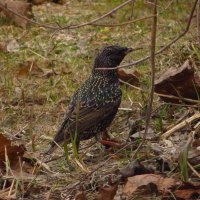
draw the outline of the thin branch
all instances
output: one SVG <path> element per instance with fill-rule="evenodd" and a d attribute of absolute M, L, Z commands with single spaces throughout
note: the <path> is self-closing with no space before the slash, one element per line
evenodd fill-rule
<path fill-rule="evenodd" d="M 8 7 L 6 3 L 5 5 L 0 2 L 0 8 L 4 10 L 5 11 L 9 12 L 23 19 L 28 21 L 29 22 L 33 24 L 39 25 L 39 26 L 47 28 L 56 30 L 57 29 L 61 27 L 59 27 L 51 26 L 47 24 L 43 24 L 30 19 L 25 16 L 18 13 Z"/>
<path fill-rule="evenodd" d="M 70 25 L 65 25 L 61 27 L 58 23 L 57 26 L 51 26 L 47 24 L 43 24 L 30 19 L 25 16 L 18 13 L 8 7 L 8 6 L 1 3 L 0 4 L 0 8 L 17 16 L 33 24 L 43 27 L 55 30 L 56 31 L 62 30 L 65 29 L 74 29 L 90 25 L 95 26 L 102 26 L 104 25 L 98 24 L 94 24 L 98 21 L 99 21 L 104 18 L 112 14 L 118 10 L 122 8 L 128 4 L 135 1 L 136 0 L 129 0 L 119 5 L 108 12 L 99 17 L 92 20 L 88 22 L 80 23 L 82 24 Z M 121 24 L 112 25 L 106 24 L 105 26 L 122 26 L 130 23 L 134 23 L 134 19 L 133 21 L 126 22 Z M 153 17 L 151 16 L 143 18 L 145 19 Z M 143 20 L 143 19 L 139 19 L 135 21 Z"/>
<path fill-rule="evenodd" d="M 200 0 L 198 0 L 197 11 L 197 42 L 200 48 Z"/>
<path fill-rule="evenodd" d="M 155 53 L 155 55 L 157 55 L 161 53 L 170 47 L 170 46 L 176 42 L 185 35 L 188 31 L 190 27 L 192 18 L 197 4 L 198 0 L 195 0 L 195 2 L 192 9 L 187 23 L 186 26 L 185 30 L 170 42 Z M 122 68 L 133 66 L 141 63 L 151 58 L 149 57 L 151 56 L 147 56 L 131 63 L 118 66 L 119 67 L 111 68 L 99 68 L 96 70 L 113 70 L 117 69 Z"/>
<path fill-rule="evenodd" d="M 151 40 L 151 51 L 150 55 L 151 67 L 151 83 L 150 87 L 149 98 L 148 105 L 146 113 L 145 130 L 142 140 L 140 144 L 136 150 L 132 158 L 132 159 L 136 159 L 135 158 L 143 145 L 145 143 L 147 134 L 148 134 L 149 124 L 150 124 L 153 101 L 154 93 L 154 89 L 155 71 L 155 56 L 156 42 L 157 24 L 157 0 L 154 0 L 154 10 L 153 12 L 154 16 L 152 25 Z"/>
<path fill-rule="evenodd" d="M 95 24 L 89 24 L 92 26 L 96 26 L 111 27 L 122 26 L 130 24 L 135 23 L 139 21 L 140 21 L 154 17 L 155 16 L 152 15 L 148 16 L 134 20 L 127 21 L 122 23 L 110 24 L 97 24 L 93 23 Z"/>
<path fill-rule="evenodd" d="M 104 166 L 111 160 L 114 158 L 112 157 L 118 154 L 118 153 L 127 148 L 131 146 L 135 145 L 136 142 L 134 141 L 129 143 L 128 143 L 117 151 L 110 156 L 107 160 L 100 164 L 94 169 L 92 171 L 85 175 L 83 179 L 79 181 L 70 188 L 67 193 L 66 196 L 68 196 L 72 190 L 81 184 L 89 177 L 98 170 Z"/>
<path fill-rule="evenodd" d="M 187 162 L 187 163 L 192 172 L 200 179 L 200 175 L 188 161 Z"/>
<path fill-rule="evenodd" d="M 154 92 L 154 94 L 155 94 L 161 97 L 165 97 L 171 99 L 175 99 L 191 103 L 198 104 L 199 104 L 199 100 L 197 100 L 181 97 L 181 98 L 176 96 L 163 94 Z M 120 79 L 120 83 L 121 81 L 122 83 L 127 85 L 135 89 L 143 92 L 148 93 L 148 91 L 141 88 L 135 86 L 127 82 L 123 81 Z"/>
<path fill-rule="evenodd" d="M 72 29 L 79 28 L 84 26 L 91 25 L 104 18 L 111 15 L 112 14 L 123 7 L 130 3 L 136 1 L 134 0 L 129 0 L 125 2 L 116 7 L 103 15 L 88 22 L 83 23 L 78 25 L 73 25 L 65 26 L 59 29 L 59 30 L 68 29 Z"/>

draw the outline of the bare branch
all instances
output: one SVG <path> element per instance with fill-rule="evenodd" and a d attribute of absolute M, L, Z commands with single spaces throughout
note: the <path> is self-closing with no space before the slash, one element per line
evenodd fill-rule
<path fill-rule="evenodd" d="M 155 56 L 156 42 L 157 24 L 157 0 L 154 0 L 154 10 L 153 12 L 154 16 L 152 25 L 151 40 L 151 51 L 150 55 L 151 67 L 151 82 L 149 94 L 149 99 L 146 113 L 145 130 L 142 140 L 140 144 L 136 150 L 132 158 L 132 159 L 136 159 L 135 158 L 143 145 L 145 143 L 148 132 L 151 116 L 153 102 L 154 90 L 155 71 Z"/>
<path fill-rule="evenodd" d="M 127 21 L 122 23 L 112 24 L 89 24 L 92 26 L 100 26 L 109 27 L 122 26 L 127 25 L 133 23 L 135 23 L 142 20 L 148 19 L 153 17 L 155 16 L 152 15 L 148 16 L 134 20 Z"/>
<path fill-rule="evenodd" d="M 57 27 L 51 26 L 47 24 L 43 24 L 30 19 L 25 16 L 18 13 L 14 11 L 7 6 L 7 4 L 5 4 L 5 5 L 0 2 L 0 9 L 4 10 L 13 14 L 25 20 L 26 20 L 31 23 L 34 24 L 47 28 L 52 29 L 57 29 L 61 27 Z"/>
<path fill-rule="evenodd" d="M 100 20 L 112 14 L 123 7 L 130 3 L 136 1 L 134 0 L 129 0 L 125 2 L 116 7 L 103 15 L 90 21 L 91 22 L 87 22 L 77 25 L 73 25 L 65 26 L 61 28 L 60 29 L 60 30 L 65 29 L 70 29 L 79 28 L 84 26 L 91 25 Z"/>
<path fill-rule="evenodd" d="M 188 31 L 190 27 L 191 21 L 196 7 L 198 0 L 195 0 L 195 3 L 194 4 L 191 12 L 187 23 L 186 26 L 185 30 L 170 42 L 155 53 L 155 55 L 157 55 L 161 53 L 167 49 L 173 44 L 176 42 L 185 35 Z M 151 58 L 149 57 L 151 56 L 147 56 L 131 63 L 118 66 L 119 67 L 111 68 L 99 68 L 96 70 L 113 70 L 117 69 L 122 68 L 133 66 L 141 63 Z"/>
<path fill-rule="evenodd" d="M 176 96 L 163 94 L 154 92 L 154 94 L 158 95 L 159 96 L 171 99 L 175 99 L 184 101 L 190 103 L 195 104 L 199 104 L 199 100 L 197 100 L 181 97 L 181 98 Z M 148 91 L 135 86 L 129 83 L 122 80 L 119 81 L 122 82 L 122 83 L 127 85 L 137 90 L 147 93 Z M 175 105 L 180 105 L 181 104 L 177 104 Z M 169 103 L 171 104 L 173 103 Z M 189 106 L 191 106 L 190 104 Z M 174 105 L 176 104 L 173 104 Z"/>
<path fill-rule="evenodd" d="M 200 48 L 200 0 L 198 0 L 197 11 L 197 42 Z"/>
<path fill-rule="evenodd" d="M 95 23 L 108 16 L 112 14 L 118 10 L 122 8 L 128 4 L 135 1 L 136 0 L 129 0 L 119 5 L 113 9 L 103 15 L 88 22 L 80 23 L 82 24 L 72 25 L 66 25 L 61 27 L 61 26 L 57 24 L 57 26 L 51 26 L 47 24 L 43 24 L 30 19 L 25 16 L 22 15 L 16 12 L 5 5 L 1 3 L 0 4 L 0 8 L 7 11 L 8 13 L 8 11 L 25 20 L 26 20 L 31 23 L 39 26 L 55 30 L 56 31 L 62 30 L 65 29 L 74 29 L 90 25 L 95 26 L 103 26 L 100 24 L 101 25 L 95 24 Z M 134 21 L 126 22 L 121 25 L 122 24 L 110 25 L 105 25 L 108 26 L 120 26 L 125 25 L 130 23 L 134 23 Z M 150 16 L 148 17 L 144 18 L 146 19 L 152 17 Z M 139 18 L 138 22 L 140 20 Z"/>

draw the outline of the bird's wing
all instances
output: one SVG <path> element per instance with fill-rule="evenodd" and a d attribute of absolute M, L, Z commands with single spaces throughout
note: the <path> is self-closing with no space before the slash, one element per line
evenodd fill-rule
<path fill-rule="evenodd" d="M 95 105 L 91 106 L 86 106 L 83 104 L 80 105 L 79 108 L 75 107 L 73 111 L 70 114 L 69 119 L 71 122 L 71 127 L 74 126 L 76 126 L 79 132 L 81 132 L 89 128 L 94 126 L 94 125 L 99 123 L 101 121 L 106 117 L 112 113 L 114 109 L 118 108 L 120 101 L 118 102 L 112 103 L 102 104 L 97 107 Z"/>
<path fill-rule="evenodd" d="M 89 106 L 83 103 L 78 106 L 78 107 L 69 105 L 71 106 L 68 107 L 68 112 L 66 113 L 65 118 L 54 139 L 56 143 L 62 142 L 64 139 L 64 134 L 65 134 L 70 131 L 69 130 L 73 132 L 77 129 L 79 133 L 89 128 L 94 126 L 104 119 L 104 118 L 112 113 L 114 109 L 118 108 L 120 101 L 119 102 L 115 101 L 117 102 L 110 104 L 112 103 L 102 104 L 97 106 L 95 105 L 91 105 Z M 54 147 L 54 142 L 52 144 Z"/>
<path fill-rule="evenodd" d="M 82 102 L 78 103 L 72 99 L 68 107 L 68 109 L 63 122 L 57 132 L 57 133 L 54 138 L 54 142 L 53 143 L 52 141 L 50 149 L 46 153 L 51 153 L 55 148 L 56 147 L 55 142 L 59 143 L 64 141 L 64 134 L 66 134 L 70 131 L 73 132 L 77 129 L 79 133 L 83 132 L 85 130 L 89 129 L 89 128 L 94 126 L 100 122 L 105 118 L 111 114 L 120 105 L 121 99 L 119 99 L 113 102 L 109 103 L 102 102 L 102 104 L 98 104 L 98 107 L 96 104 L 92 104 L 88 105 L 86 102 Z M 77 99 L 75 95 L 77 94 L 75 94 L 73 99 Z M 67 135 L 66 139 L 70 137 L 68 136 Z"/>

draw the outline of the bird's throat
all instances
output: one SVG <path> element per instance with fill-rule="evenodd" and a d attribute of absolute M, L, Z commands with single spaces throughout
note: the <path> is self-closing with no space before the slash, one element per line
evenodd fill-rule
<path fill-rule="evenodd" d="M 97 76 L 101 76 L 109 78 L 117 78 L 118 80 L 118 75 L 117 70 L 111 70 L 107 69 L 109 70 L 104 69 L 100 70 L 98 68 L 94 68 L 92 72 L 93 75 Z"/>

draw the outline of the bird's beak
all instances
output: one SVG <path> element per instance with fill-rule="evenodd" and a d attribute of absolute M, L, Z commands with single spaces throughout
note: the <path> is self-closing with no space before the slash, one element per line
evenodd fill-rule
<path fill-rule="evenodd" d="M 126 55 L 131 52 L 136 51 L 143 49 L 142 47 L 139 47 L 135 48 L 128 48 L 126 52 Z"/>
<path fill-rule="evenodd" d="M 132 48 L 128 48 L 126 52 L 126 54 L 127 54 L 133 51 L 133 49 Z"/>

